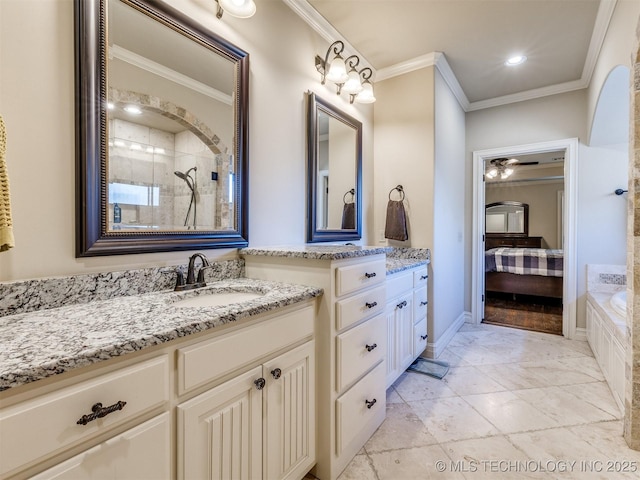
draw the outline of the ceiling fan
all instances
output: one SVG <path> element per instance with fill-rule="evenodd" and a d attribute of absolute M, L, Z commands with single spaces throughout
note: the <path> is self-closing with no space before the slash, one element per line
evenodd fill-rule
<path fill-rule="evenodd" d="M 503 157 L 490 160 L 490 166 L 486 174 L 487 177 L 491 179 L 495 178 L 499 175 L 502 180 L 508 178 L 514 171 L 516 164 L 521 166 L 528 165 L 536 165 L 540 162 L 535 161 L 527 162 L 521 162 L 515 158 L 510 158 Z"/>

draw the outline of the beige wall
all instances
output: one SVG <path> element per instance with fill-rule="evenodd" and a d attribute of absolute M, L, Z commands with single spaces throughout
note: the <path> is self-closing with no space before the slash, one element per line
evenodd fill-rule
<path fill-rule="evenodd" d="M 495 185 L 487 185 L 485 189 L 485 204 L 501 201 L 517 201 L 529 204 L 529 236 L 543 236 L 542 248 L 560 248 L 558 244 L 558 192 L 564 191 L 564 181 L 556 181 L 552 183 L 519 184 Z"/>
<path fill-rule="evenodd" d="M 376 99 L 374 116 L 375 134 L 375 220 L 376 240 L 380 243 L 388 243 L 383 238 L 385 223 L 386 207 L 390 190 L 401 184 L 405 191 L 405 204 L 409 225 L 409 240 L 405 242 L 389 241 L 393 244 L 421 248 L 433 248 L 434 231 L 433 227 L 434 183 L 434 67 L 428 67 L 407 74 L 395 77 L 376 83 Z M 398 200 L 398 193 L 394 192 L 391 199 Z"/>
<path fill-rule="evenodd" d="M 7 154 L 16 247 L 0 254 L 0 281 L 184 263 L 191 251 L 75 259 L 75 218 L 73 4 L 72 0 L 1 0 L 0 5 L 0 113 L 6 122 L 8 137 Z M 281 1 L 259 2 L 259 14 L 244 20 L 225 15 L 222 20 L 215 19 L 215 1 L 195 2 L 188 0 L 172 0 L 171 4 L 250 53 L 249 237 L 251 245 L 298 243 L 305 242 L 306 192 L 306 91 L 311 90 L 363 123 L 363 156 L 364 234 L 371 232 L 373 179 L 372 172 L 373 143 L 372 132 L 373 105 L 350 105 L 344 96 L 337 97 L 333 88 L 321 85 L 314 64 L 315 55 L 325 53 L 329 43 L 316 34 Z M 234 257 L 237 250 L 206 250 L 211 258 Z"/>

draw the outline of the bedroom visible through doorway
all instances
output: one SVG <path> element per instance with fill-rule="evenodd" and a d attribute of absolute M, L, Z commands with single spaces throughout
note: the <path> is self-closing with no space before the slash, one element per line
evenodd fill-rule
<path fill-rule="evenodd" d="M 484 159 L 485 169 L 485 215 L 484 248 L 485 252 L 484 307 L 483 323 L 505 326 L 559 335 L 563 335 L 563 242 L 562 205 L 557 204 L 564 198 L 564 149 L 550 152 Z"/>

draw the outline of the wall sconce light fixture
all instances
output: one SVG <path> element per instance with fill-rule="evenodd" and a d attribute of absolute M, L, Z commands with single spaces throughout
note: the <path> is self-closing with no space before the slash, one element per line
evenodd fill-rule
<path fill-rule="evenodd" d="M 216 18 L 220 19 L 225 11 L 230 15 L 239 18 L 248 18 L 254 15 L 256 11 L 256 5 L 254 0 L 216 0 L 217 6 Z"/>
<path fill-rule="evenodd" d="M 345 61 L 341 54 L 344 50 L 344 43 L 338 40 L 331 44 L 327 51 L 324 59 L 319 56 L 315 56 L 315 64 L 316 68 L 321 75 L 321 84 L 325 84 L 327 79 L 336 85 L 336 93 L 339 95 L 343 91 L 349 95 L 350 103 L 372 103 L 376 101 L 373 91 L 373 86 L 369 80 L 373 73 L 371 68 L 365 67 L 358 71 L 357 68 L 360 62 L 359 56 L 351 55 Z"/>

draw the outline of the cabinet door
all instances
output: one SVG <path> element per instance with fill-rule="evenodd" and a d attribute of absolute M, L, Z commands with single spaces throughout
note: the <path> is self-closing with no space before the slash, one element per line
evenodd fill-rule
<path fill-rule="evenodd" d="M 413 292 L 410 292 L 395 299 L 387 304 L 386 314 L 387 322 L 387 387 L 391 385 L 398 377 L 413 361 Z"/>
<path fill-rule="evenodd" d="M 52 479 L 59 480 L 69 480 L 84 479 L 88 480 L 109 478 L 126 480 L 163 479 L 171 478 L 171 468 L 170 464 L 171 454 L 171 421 L 169 413 L 165 413 L 106 441 L 32 478 L 36 480 Z"/>
<path fill-rule="evenodd" d="M 178 459 L 178 479 L 257 479 L 262 477 L 262 389 L 258 389 L 255 382 L 262 378 L 262 367 L 258 366 L 245 373 L 214 388 L 182 404 L 177 407 Z"/>
<path fill-rule="evenodd" d="M 265 419 L 263 468 L 265 478 L 271 480 L 294 478 L 302 478 L 315 462 L 315 342 L 309 342 L 264 364 L 264 376 L 266 383 L 264 403 Z"/>
<path fill-rule="evenodd" d="M 410 366 L 414 359 L 413 354 L 414 347 L 413 302 L 413 292 L 400 298 L 399 305 L 402 305 L 402 307 L 397 306 L 395 312 L 396 332 L 398 359 L 399 369 L 403 371 Z"/>

